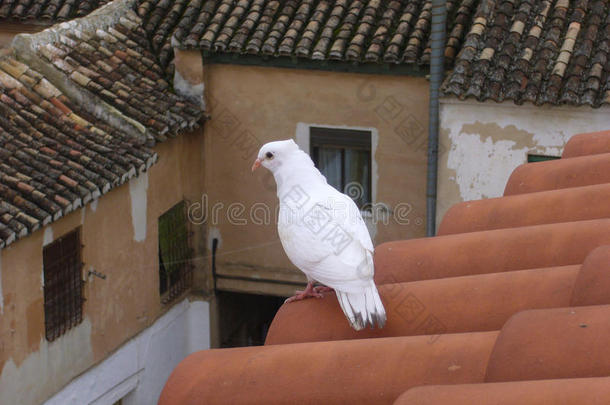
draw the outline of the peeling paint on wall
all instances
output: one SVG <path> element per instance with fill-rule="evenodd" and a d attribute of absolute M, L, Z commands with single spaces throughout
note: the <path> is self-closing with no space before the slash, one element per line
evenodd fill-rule
<path fill-rule="evenodd" d="M 208 239 L 207 237 L 209 251 L 212 251 L 213 247 L 213 240 L 216 239 L 218 240 L 217 249 L 221 248 L 222 244 L 222 239 L 221 234 L 219 228 L 215 227 L 209 227 L 208 230 Z"/>
<path fill-rule="evenodd" d="M 45 228 L 43 238 L 43 247 L 53 242 L 53 230 L 51 225 L 49 225 Z"/>
<path fill-rule="evenodd" d="M 438 224 L 445 213 L 453 204 L 463 201 L 502 196 L 507 180 L 514 169 L 527 161 L 528 153 L 551 156 L 560 156 L 567 141 L 573 134 L 610 129 L 610 112 L 608 108 L 593 109 L 581 108 L 518 106 L 511 104 L 461 102 L 453 100 L 443 100 L 441 108 L 441 126 L 439 168 L 439 185 L 437 219 Z"/>
<path fill-rule="evenodd" d="M 137 242 L 143 242 L 146 238 L 147 216 L 146 218 L 147 209 L 148 172 L 144 172 L 137 177 L 130 180 L 129 184 L 131 208 L 132 223 L 134 234 L 134 240 Z"/>
<path fill-rule="evenodd" d="M 173 79 L 174 90 L 180 95 L 200 106 L 202 110 L 206 110 L 204 95 L 203 61 L 200 52 L 191 50 L 185 50 L 175 49 L 174 56 L 174 81 Z"/>
<path fill-rule="evenodd" d="M 89 206 L 91 207 L 91 211 L 95 213 L 98 205 L 99 198 L 98 200 L 97 198 L 90 202 Z"/>
<path fill-rule="evenodd" d="M 37 351 L 30 354 L 24 361 L 17 365 L 12 358 L 6 362 L 0 376 L 0 404 L 17 404 L 24 405 L 42 403 L 49 391 L 53 392 L 58 390 L 80 370 L 85 369 L 93 360 L 93 353 L 90 339 L 91 335 L 91 324 L 89 318 L 85 318 L 80 324 L 67 332 L 54 342 L 49 342 L 42 337 Z"/>
<path fill-rule="evenodd" d="M 174 88 L 177 93 L 186 98 L 190 101 L 200 106 L 205 111 L 204 90 L 204 83 L 194 84 L 192 83 L 181 75 L 177 68 L 174 75 Z"/>
<path fill-rule="evenodd" d="M 447 166 L 454 174 L 453 179 L 458 185 L 461 197 L 463 201 L 494 197 L 502 195 L 506 181 L 516 162 L 523 162 L 525 157 L 532 148 L 528 146 L 521 146 L 513 140 L 498 140 L 488 136 L 481 135 L 481 133 L 490 133 L 483 123 L 477 122 L 468 126 L 464 125 L 457 131 L 451 133 L 449 138 L 451 146 L 447 159 Z M 494 124 L 486 124 L 496 128 L 490 130 L 498 134 L 505 132 L 510 133 L 512 129 L 500 127 Z M 527 133 L 522 136 L 531 138 L 532 134 Z M 544 154 L 551 154 L 545 148 Z"/>
<path fill-rule="evenodd" d="M 46 401 L 44 405 L 65 405 L 112 404 L 121 399 L 124 405 L 152 404 L 157 403 L 161 391 L 169 375 L 182 359 L 194 351 L 210 349 L 210 328 L 209 303 L 202 301 L 190 301 L 186 299 L 175 305 L 152 325 L 124 344 L 102 362 L 83 373 Z"/>

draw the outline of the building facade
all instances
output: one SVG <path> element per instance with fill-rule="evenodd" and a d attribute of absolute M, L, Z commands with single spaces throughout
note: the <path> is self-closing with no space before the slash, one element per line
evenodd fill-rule
<path fill-rule="evenodd" d="M 0 238 L 0 403 L 41 404 L 129 403 L 134 404 L 155 403 L 164 382 L 174 365 L 190 352 L 210 346 L 210 311 L 204 292 L 211 281 L 206 269 L 204 228 L 191 225 L 187 212 L 189 202 L 198 200 L 204 188 L 204 142 L 200 107 L 174 94 L 145 43 L 138 16 L 117 1 L 83 18 L 30 35 L 19 35 L 0 56 L 1 205 Z"/>

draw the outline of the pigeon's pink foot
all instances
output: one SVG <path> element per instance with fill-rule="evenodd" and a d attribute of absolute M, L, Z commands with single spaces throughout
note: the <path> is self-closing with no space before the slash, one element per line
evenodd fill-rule
<path fill-rule="evenodd" d="M 316 298 L 322 298 L 323 296 L 324 295 L 316 291 L 313 287 L 313 283 L 308 283 L 306 289 L 303 291 L 296 291 L 295 295 L 285 300 L 285 303 L 288 303 L 305 299 L 313 297 Z"/>
<path fill-rule="evenodd" d="M 333 288 L 325 286 L 316 286 L 315 288 L 314 286 L 314 291 L 318 293 L 320 293 L 333 292 L 334 290 Z"/>

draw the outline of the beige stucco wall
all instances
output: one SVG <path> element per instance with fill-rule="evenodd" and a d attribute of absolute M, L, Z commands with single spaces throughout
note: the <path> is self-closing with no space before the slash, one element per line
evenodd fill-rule
<path fill-rule="evenodd" d="M 0 309 L 0 404 L 36 404 L 53 394 L 73 378 L 104 358 L 123 343 L 151 324 L 172 305 L 161 305 L 159 297 L 157 219 L 162 213 L 184 198 L 191 200 L 201 195 L 203 184 L 203 136 L 199 133 L 187 134 L 159 145 L 155 148 L 160 160 L 145 173 L 63 218 L 0 251 L 1 261 L 0 280 L 2 305 Z M 84 322 L 49 344 L 44 338 L 43 277 L 42 252 L 44 245 L 74 229 L 81 225 L 85 284 Z M 196 278 L 201 285 L 205 283 L 205 261 L 201 259 L 203 243 L 203 227 L 194 227 Z M 91 269 L 106 275 L 105 280 L 85 274 Z"/>
<path fill-rule="evenodd" d="M 511 172 L 519 165 L 527 162 L 527 153 L 554 156 L 560 156 L 566 143 L 571 136 L 578 133 L 610 129 L 610 107 L 595 109 L 584 107 L 540 107 L 529 105 L 518 106 L 512 103 L 478 102 L 461 102 L 450 98 L 441 102 L 441 122 L 438 188 L 437 225 L 446 212 L 453 204 L 464 201 L 501 196 Z"/>
<path fill-rule="evenodd" d="M 207 112 L 212 116 L 206 128 L 206 162 L 208 242 L 217 237 L 220 243 L 217 253 L 217 273 L 239 277 L 296 281 L 305 280 L 300 272 L 294 271 L 283 251 L 277 235 L 275 216 L 277 200 L 273 177 L 263 169 L 251 174 L 251 166 L 260 147 L 266 142 L 296 137 L 298 128 L 312 123 L 322 126 L 367 128 L 378 134 L 374 157 L 377 181 L 375 203 L 385 203 L 390 209 L 388 224 L 377 223 L 374 244 L 392 240 L 419 237 L 425 235 L 425 183 L 427 134 L 428 82 L 422 77 L 358 74 L 311 70 L 217 64 L 204 66 L 204 78 Z M 281 294 L 290 293 L 295 289 L 273 286 L 257 292 Z M 271 220 L 265 220 L 266 209 L 271 213 Z M 223 280 L 218 286 L 223 289 L 227 284 Z"/>

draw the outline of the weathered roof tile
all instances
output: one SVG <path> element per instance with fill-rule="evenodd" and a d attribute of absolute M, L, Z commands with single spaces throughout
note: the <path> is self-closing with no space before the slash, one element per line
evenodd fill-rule
<path fill-rule="evenodd" d="M 610 4 L 604 0 L 553 1 L 547 0 L 536 2 L 529 0 L 514 2 L 491 0 L 480 4 L 475 17 L 475 22 L 466 36 L 465 45 L 458 55 L 455 68 L 443 85 L 443 93 L 461 98 L 474 97 L 481 101 L 510 99 L 517 103 L 586 105 L 597 107 L 609 103 L 606 95 L 610 88 L 609 83 L 600 79 L 610 71 L 607 57 L 610 45 Z M 469 66 L 469 73 L 464 77 L 464 66 Z M 481 88 L 488 89 L 482 94 Z"/>
<path fill-rule="evenodd" d="M 68 20 L 73 18 L 85 16 L 93 10 L 109 2 L 111 0 L 90 0 L 78 2 L 71 0 L 0 0 L 0 20 L 30 20 L 54 22 Z"/>
<path fill-rule="evenodd" d="M 156 159 L 156 153 L 149 148 L 146 137 L 137 137 L 92 115 L 95 110 L 74 103 L 45 77 L 58 78 L 58 74 L 65 75 L 66 84 L 90 97 L 99 97 L 126 117 L 141 123 L 158 142 L 183 129 L 196 126 L 201 114 L 200 109 L 172 93 L 154 56 L 135 12 L 127 11 L 116 25 L 72 22 L 49 28 L 49 32 L 22 37 L 20 44 L 0 55 L 0 248 L 5 246 L 98 197 L 150 167 Z M 29 66 L 37 60 L 40 72 Z M 17 60 L 25 52 L 27 63 Z M 94 31 L 86 27 L 98 27 Z"/>
<path fill-rule="evenodd" d="M 0 58 L 0 77 L 11 79 L 0 82 L 0 160 L 0 209 L 3 213 L 0 219 L 0 236 L 3 247 L 45 224 L 80 206 L 83 200 L 107 191 L 113 186 L 118 184 L 118 177 L 110 170 L 118 168 L 123 172 L 132 170 L 133 161 L 117 155 L 116 149 L 128 151 L 134 148 L 147 159 L 155 159 L 155 154 L 144 146 L 135 144 L 133 137 L 115 130 L 102 123 L 94 130 L 87 113 L 74 107 L 62 93 L 44 78 L 34 85 L 43 90 L 36 92 L 31 80 L 23 81 L 18 79 L 40 76 L 10 55 Z"/>
<path fill-rule="evenodd" d="M 311 0 L 295 1 L 257 0 L 231 1 L 196 0 L 185 6 L 176 7 L 183 0 L 140 0 L 137 9 L 149 37 L 153 38 L 165 69 L 171 69 L 172 51 L 171 38 L 178 47 L 189 49 L 197 48 L 211 52 L 296 57 L 317 60 L 325 59 L 366 63 L 405 63 L 426 64 L 429 58 L 430 0 L 394 0 L 390 1 L 370 0 Z M 446 51 L 447 63 L 451 64 L 461 45 L 463 38 L 470 28 L 471 16 L 480 0 L 447 0 L 451 17 L 448 27 L 449 32 Z"/>

